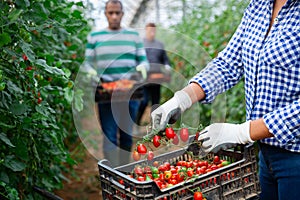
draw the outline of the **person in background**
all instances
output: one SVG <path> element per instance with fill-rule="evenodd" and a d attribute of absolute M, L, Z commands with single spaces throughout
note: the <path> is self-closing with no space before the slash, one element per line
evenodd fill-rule
<path fill-rule="evenodd" d="M 240 24 L 225 49 L 200 72 L 192 78 L 187 86 L 181 90 L 176 92 L 172 98 L 151 113 L 153 129 L 163 130 L 166 126 L 170 119 L 175 120 L 195 102 L 208 103 L 212 102 L 217 95 L 226 91 L 235 85 L 244 77 L 245 83 L 246 111 L 246 121 L 240 124 L 222 123 L 213 123 L 200 132 L 198 140 L 202 141 L 201 151 L 205 153 L 216 152 L 221 149 L 233 146 L 235 144 L 243 144 L 257 142 L 260 148 L 259 155 L 259 177 L 261 188 L 260 200 L 279 200 L 299 199 L 300 195 L 300 78 L 300 1 L 294 0 L 252 0 L 246 9 Z"/>
<path fill-rule="evenodd" d="M 169 72 L 171 68 L 167 54 L 164 48 L 163 43 L 156 39 L 156 23 L 148 23 L 145 28 L 145 33 L 144 44 L 146 52 L 147 58 L 150 64 L 150 69 L 149 69 L 147 77 L 151 77 L 151 74 L 156 73 L 161 73 L 165 71 Z M 144 85 L 144 95 L 138 110 L 137 121 L 136 121 L 138 125 L 141 125 L 141 119 L 150 100 L 151 102 L 151 106 L 160 104 L 160 96 L 161 84 L 152 82 Z"/>
<path fill-rule="evenodd" d="M 123 11 L 123 6 L 120 0 L 108 0 L 105 5 L 105 14 L 108 23 L 108 27 L 98 31 L 93 31 L 88 35 L 85 56 L 87 65 L 94 67 L 102 82 L 109 82 L 124 79 L 129 79 L 133 78 L 141 67 L 145 70 L 149 67 L 142 39 L 139 35 L 137 31 L 127 28 L 121 27 L 121 21 L 124 14 Z M 125 164 L 130 161 L 130 154 L 132 146 L 132 133 L 133 125 L 136 119 L 139 103 L 137 100 L 131 100 L 129 101 L 123 101 L 99 102 L 98 105 L 100 124 L 104 133 L 103 148 L 104 158 L 108 159 L 111 162 L 112 166 L 117 166 Z"/>

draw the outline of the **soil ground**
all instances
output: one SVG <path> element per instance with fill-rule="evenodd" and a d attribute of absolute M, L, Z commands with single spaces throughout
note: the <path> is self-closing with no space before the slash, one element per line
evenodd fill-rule
<path fill-rule="evenodd" d="M 102 195 L 100 183 L 98 177 L 99 179 L 98 165 L 97 167 L 98 160 L 102 160 L 103 156 L 100 150 L 101 148 L 101 136 L 96 138 L 93 136 L 91 136 L 95 138 L 84 138 L 83 141 L 87 148 L 83 148 L 80 153 L 82 155 L 78 156 L 83 160 L 77 161 L 79 163 L 73 167 L 76 175 L 74 176 L 66 174 L 65 175 L 70 181 L 64 181 L 64 188 L 55 192 L 55 194 L 65 200 L 102 200 Z M 98 122 L 95 116 L 93 119 L 85 119 L 82 123 L 91 130 L 96 129 L 101 129 L 99 126 L 99 120 Z M 150 107 L 146 109 L 142 119 L 142 124 L 146 124 L 149 123 Z M 98 144 L 100 144 L 100 148 L 99 146 L 97 151 L 93 148 L 89 148 L 86 141 L 91 139 Z M 134 130 L 139 132 L 144 130 Z M 136 133 L 134 134 L 140 134 Z"/>

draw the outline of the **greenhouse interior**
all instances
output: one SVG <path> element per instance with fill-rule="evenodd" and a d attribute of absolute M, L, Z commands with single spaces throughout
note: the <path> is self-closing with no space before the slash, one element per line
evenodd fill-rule
<path fill-rule="evenodd" d="M 284 148 L 290 153 L 299 149 L 299 118 L 295 117 L 299 111 L 299 83 L 299 46 L 295 39 L 299 37 L 299 1 L 275 1 L 273 14 L 273 1 L 226 0 L 222 1 L 210 0 L 193 1 L 189 0 L 48 0 L 5 0 L 0 2 L 1 21 L 0 42 L 0 111 L 0 200 L 108 200 L 112 199 L 141 200 L 232 200 L 239 199 L 258 200 L 270 193 L 261 190 L 263 182 L 259 177 L 261 149 L 270 147 L 276 149 Z M 283 87 L 290 96 L 281 98 Z M 271 133 L 280 129 L 278 136 Z M 285 26 L 290 26 L 289 31 L 283 30 Z M 269 5 L 270 12 L 263 11 Z"/>

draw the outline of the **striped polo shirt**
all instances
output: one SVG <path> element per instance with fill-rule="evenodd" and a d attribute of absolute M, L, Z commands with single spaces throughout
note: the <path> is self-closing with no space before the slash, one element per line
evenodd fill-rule
<path fill-rule="evenodd" d="M 135 69 L 137 65 L 142 64 L 148 65 L 148 63 L 143 43 L 138 33 L 134 30 L 122 28 L 122 29 L 115 31 L 107 29 L 92 32 L 88 35 L 85 56 L 86 61 L 95 68 L 98 74 L 104 82 L 114 81 L 121 79 L 131 79 L 132 76 L 137 73 Z"/>

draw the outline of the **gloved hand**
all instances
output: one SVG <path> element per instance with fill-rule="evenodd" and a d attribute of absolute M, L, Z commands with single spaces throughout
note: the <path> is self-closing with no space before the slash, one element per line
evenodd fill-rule
<path fill-rule="evenodd" d="M 187 93 L 181 90 L 176 92 L 173 97 L 162 105 L 160 106 L 151 113 L 152 125 L 152 130 L 160 131 L 164 129 L 167 125 L 169 123 L 173 123 L 179 118 L 180 114 L 190 107 L 191 107 L 192 103 L 191 99 Z"/>
<path fill-rule="evenodd" d="M 250 137 L 250 121 L 240 124 L 218 123 L 211 124 L 211 125 L 207 127 L 202 131 L 200 133 L 198 139 L 198 141 L 203 141 L 201 149 L 204 154 L 207 153 L 212 152 L 216 153 L 217 152 L 221 149 L 225 149 L 230 148 L 236 145 L 237 144 L 245 144 L 250 142 L 254 142 Z"/>
<path fill-rule="evenodd" d="M 83 66 L 80 69 L 82 72 L 86 74 L 87 79 L 91 80 L 93 86 L 94 84 L 95 86 L 100 83 L 97 82 L 99 82 L 99 78 L 97 74 L 97 72 L 89 63 L 85 62 L 84 64 L 83 62 Z"/>
<path fill-rule="evenodd" d="M 141 73 L 144 80 L 148 79 L 147 78 L 147 66 L 143 64 L 139 64 L 141 65 L 136 66 L 136 71 L 137 71 Z"/>

